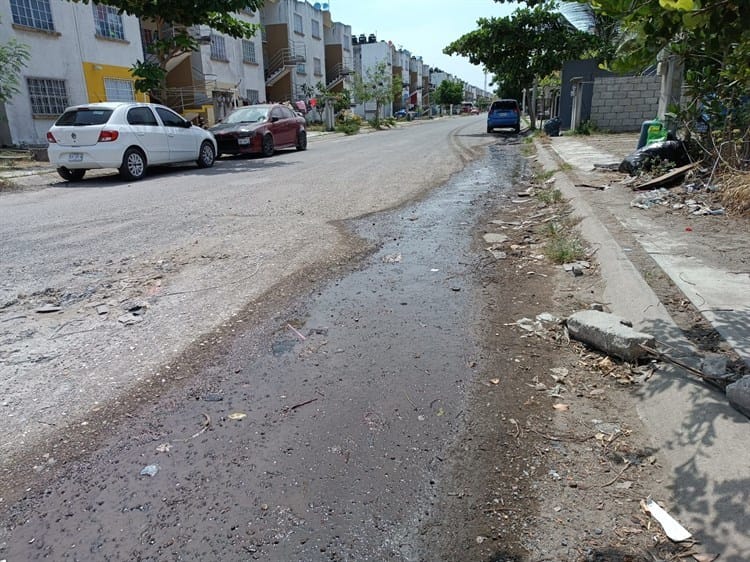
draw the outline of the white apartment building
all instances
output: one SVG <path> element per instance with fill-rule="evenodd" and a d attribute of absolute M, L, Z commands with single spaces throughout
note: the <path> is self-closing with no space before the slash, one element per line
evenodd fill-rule
<path fill-rule="evenodd" d="M 360 36 L 357 43 L 353 45 L 354 55 L 354 70 L 362 76 L 366 78 L 368 70 L 374 69 L 380 63 L 385 63 L 389 74 L 393 75 L 393 51 L 391 43 L 383 41 L 377 42 L 375 35 L 369 35 L 364 43 L 361 41 L 364 36 Z M 370 102 L 366 103 L 359 103 L 352 109 L 355 113 L 369 120 L 375 118 L 376 106 L 376 102 Z M 393 116 L 393 102 L 381 106 L 382 113 L 379 117 L 389 117 Z"/>
<path fill-rule="evenodd" d="M 189 31 L 200 43 L 199 50 L 176 57 L 167 63 L 166 91 L 155 93 L 161 97 L 159 101 L 182 113 L 190 120 L 200 114 L 208 125 L 222 119 L 236 107 L 246 104 L 266 101 L 262 39 L 260 28 L 252 38 L 235 38 L 221 34 L 207 26 L 195 26 Z M 236 18 L 255 24 L 260 24 L 260 14 L 248 10 L 235 14 Z M 143 22 L 144 36 L 148 39 L 158 34 L 151 23 Z M 167 33 L 168 29 L 159 32 Z"/>
<path fill-rule="evenodd" d="M 137 18 L 117 13 L 117 9 L 102 5 L 73 3 L 63 0 L 0 0 L 0 42 L 4 43 L 13 38 L 27 46 L 31 56 L 19 79 L 20 92 L 4 104 L 0 104 L 0 144 L 10 146 L 46 146 L 46 131 L 67 106 L 91 102 L 106 101 L 145 100 L 145 95 L 135 92 L 134 81 L 129 70 L 135 61 L 143 58 L 140 28 Z"/>
<path fill-rule="evenodd" d="M 300 101 L 308 98 L 307 93 L 313 91 L 319 82 L 325 84 L 326 78 L 324 27 L 332 25 L 330 13 L 326 6 L 319 3 L 313 4 L 298 0 L 266 0 L 260 15 L 265 30 L 264 43 L 265 72 L 267 97 L 272 101 Z"/>

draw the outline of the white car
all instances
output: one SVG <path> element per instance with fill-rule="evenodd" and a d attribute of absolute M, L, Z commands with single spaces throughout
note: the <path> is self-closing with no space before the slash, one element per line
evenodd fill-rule
<path fill-rule="evenodd" d="M 81 180 L 88 169 L 116 168 L 124 179 L 137 180 L 144 176 L 147 166 L 195 161 L 201 169 L 213 166 L 217 152 L 217 146 L 213 134 L 191 123 L 169 108 L 157 104 L 128 102 L 101 102 L 68 107 L 47 133 L 49 159 L 63 179 L 70 181 Z"/>

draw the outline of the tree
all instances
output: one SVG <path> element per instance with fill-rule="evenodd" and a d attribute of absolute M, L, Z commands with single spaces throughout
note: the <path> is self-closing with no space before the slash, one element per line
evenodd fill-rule
<path fill-rule="evenodd" d="M 353 85 L 352 92 L 356 101 L 365 104 L 369 102 L 374 101 L 376 105 L 376 111 L 374 121 L 374 125 L 378 128 L 380 119 L 382 107 L 392 101 L 394 97 L 401 94 L 401 83 L 393 81 L 391 71 L 383 60 L 374 66 L 369 68 L 365 71 L 364 76 L 360 73 L 353 74 Z"/>
<path fill-rule="evenodd" d="M 233 15 L 244 10 L 258 10 L 263 4 L 263 0 L 202 0 L 198 3 L 191 0 L 96 0 L 96 4 L 104 4 L 118 9 L 120 13 L 124 13 L 155 22 L 158 30 L 160 30 L 159 39 L 149 46 L 149 51 L 154 60 L 137 61 L 131 70 L 136 79 L 135 86 L 138 91 L 147 92 L 160 89 L 164 86 L 167 62 L 176 56 L 199 49 L 198 40 L 189 34 L 188 28 L 197 25 L 205 25 L 217 31 L 234 38 L 248 38 L 254 35 L 259 26 L 242 20 Z M 91 0 L 70 0 L 77 3 L 89 4 Z"/>
<path fill-rule="evenodd" d="M 733 166 L 739 166 L 750 158 L 750 68 L 747 63 L 750 58 L 750 31 L 746 28 L 750 17 L 750 2 L 726 0 L 639 0 L 638 9 L 631 10 L 630 2 L 619 0 L 597 0 L 592 3 L 596 12 L 618 20 L 628 40 L 621 45 L 611 67 L 617 70 L 639 70 L 656 62 L 661 52 L 680 57 L 684 64 L 686 91 L 689 101 L 683 108 L 672 107 L 688 125 L 696 120 L 708 121 L 709 127 L 702 126 L 702 146 L 711 158 Z"/>
<path fill-rule="evenodd" d="M 468 57 L 471 63 L 483 65 L 487 70 L 495 75 L 495 82 L 500 84 L 499 93 L 504 97 L 520 98 L 522 90 L 531 86 L 537 78 L 541 78 L 562 67 L 562 61 L 578 59 L 585 53 L 596 49 L 598 42 L 594 36 L 574 28 L 561 13 L 550 10 L 556 5 L 552 2 L 530 0 L 534 7 L 519 8 L 508 17 L 500 18 L 480 18 L 477 22 L 478 28 L 454 41 L 444 48 L 443 52 L 450 55 L 457 54 Z"/>
<path fill-rule="evenodd" d="M 443 80 L 437 87 L 434 93 L 435 102 L 439 105 L 453 105 L 460 104 L 463 100 L 464 91 L 463 84 L 460 82 L 448 80 Z"/>
<path fill-rule="evenodd" d="M 30 54 L 27 47 L 13 39 L 4 44 L 0 44 L 0 103 L 6 102 L 19 92 L 18 85 L 21 72 L 29 58 Z"/>

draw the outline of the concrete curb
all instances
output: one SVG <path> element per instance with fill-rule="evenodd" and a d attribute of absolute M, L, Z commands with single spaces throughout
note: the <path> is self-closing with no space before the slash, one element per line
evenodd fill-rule
<path fill-rule="evenodd" d="M 723 394 L 696 381 L 682 370 L 672 366 L 665 366 L 640 389 L 637 410 L 659 455 L 665 460 L 672 474 L 671 482 L 663 483 L 673 498 L 653 498 L 665 502 L 670 513 L 691 530 L 708 553 L 720 553 L 723 561 L 746 562 L 750 547 L 750 510 L 746 492 L 750 487 L 750 454 L 742 444 L 747 436 L 748 420 L 731 407 Z M 693 347 L 674 322 L 666 309 L 567 175 L 558 171 L 555 176 L 556 184 L 581 219 L 580 228 L 582 235 L 590 245 L 598 250 L 596 254 L 605 286 L 602 297 L 612 312 L 632 321 L 636 329 L 654 335 L 658 341 L 671 346 L 670 355 L 696 360 Z M 536 141 L 538 160 L 546 170 L 559 170 L 559 164 L 549 148 Z"/>

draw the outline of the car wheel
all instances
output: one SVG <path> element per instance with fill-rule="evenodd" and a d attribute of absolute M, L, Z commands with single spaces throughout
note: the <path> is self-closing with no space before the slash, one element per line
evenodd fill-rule
<path fill-rule="evenodd" d="M 213 166 L 216 156 L 213 146 L 209 141 L 204 141 L 201 145 L 197 162 L 198 168 L 208 168 Z"/>
<path fill-rule="evenodd" d="M 146 167 L 146 159 L 144 154 L 139 149 L 130 147 L 132 148 L 127 149 L 123 157 L 122 165 L 119 169 L 119 172 L 122 177 L 129 180 L 139 180 L 145 175 Z"/>
<path fill-rule="evenodd" d="M 307 146 L 307 139 L 306 132 L 304 131 L 300 131 L 297 136 L 297 143 L 296 148 L 299 152 L 300 151 L 306 150 Z"/>
<path fill-rule="evenodd" d="M 266 134 L 262 140 L 262 156 L 269 157 L 273 155 L 275 150 L 274 147 L 274 143 L 273 138 L 270 134 Z"/>
<path fill-rule="evenodd" d="M 517 135 L 520 131 L 520 125 L 518 125 L 514 127 L 514 131 Z"/>
<path fill-rule="evenodd" d="M 77 181 L 81 180 L 84 176 L 86 171 L 85 169 L 70 169 L 63 167 L 57 168 L 58 173 L 65 181 Z"/>
<path fill-rule="evenodd" d="M 489 134 L 493 132 L 493 128 L 491 127 L 487 127 L 487 133 Z"/>

